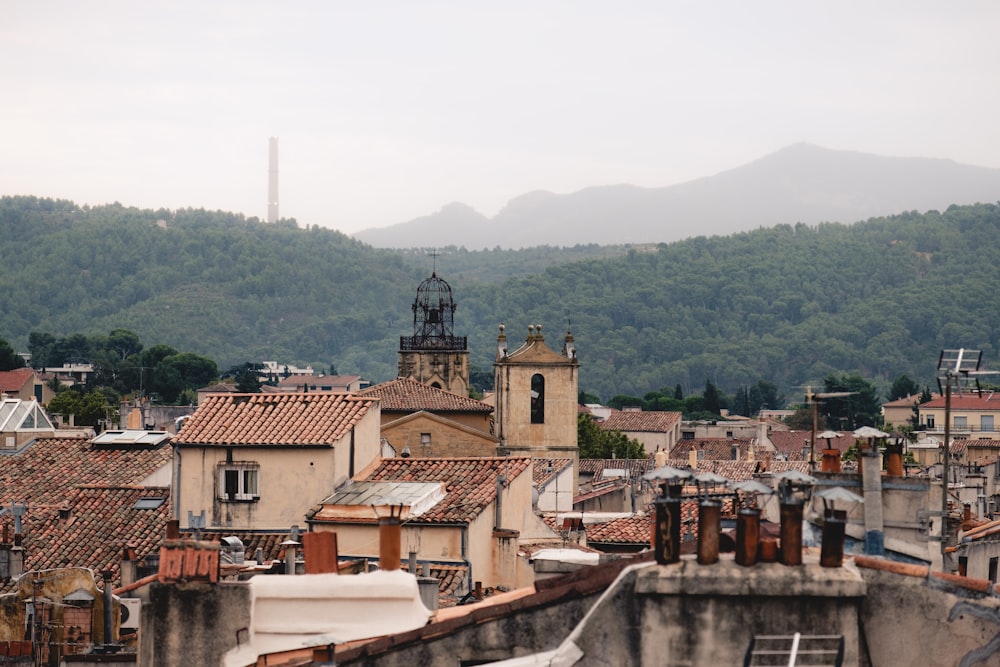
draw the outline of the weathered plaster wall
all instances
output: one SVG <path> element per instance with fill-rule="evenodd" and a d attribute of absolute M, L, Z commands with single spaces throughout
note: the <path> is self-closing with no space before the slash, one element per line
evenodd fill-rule
<path fill-rule="evenodd" d="M 248 583 L 227 583 L 218 584 L 194 584 L 154 585 L 150 591 L 150 605 L 144 605 L 141 624 L 143 629 L 140 638 L 140 665 L 160 667 L 219 667 L 223 654 L 237 646 L 238 635 L 244 642 L 248 637 L 245 629 L 249 628 L 251 603 Z"/>
<path fill-rule="evenodd" d="M 862 627 L 873 667 L 893 667 L 899 665 L 958 665 L 964 667 L 995 665 L 1000 664 L 1000 599 L 996 595 L 979 593 L 958 587 L 934 577 L 903 576 L 899 574 L 867 568 L 859 568 L 869 591 L 860 608 Z"/>

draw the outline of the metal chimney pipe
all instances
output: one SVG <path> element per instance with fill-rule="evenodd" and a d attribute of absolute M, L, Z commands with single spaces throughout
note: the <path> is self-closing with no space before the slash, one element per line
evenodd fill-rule
<path fill-rule="evenodd" d="M 757 561 L 760 531 L 760 510 L 755 508 L 743 508 L 737 512 L 735 562 L 740 565 L 752 567 Z"/>
<path fill-rule="evenodd" d="M 657 564 L 677 563 L 680 559 L 681 500 L 675 497 L 659 497 L 654 504 L 655 510 L 655 520 L 652 538 L 652 546 Z"/>
<path fill-rule="evenodd" d="M 822 536 L 820 566 L 835 568 L 842 566 L 844 547 L 844 542 L 847 514 L 846 510 L 826 510 L 824 517 L 824 521 L 822 529 Z"/>
<path fill-rule="evenodd" d="M 822 450 L 821 469 L 822 472 L 833 473 L 841 473 L 841 460 L 840 451 L 835 448 Z"/>
<path fill-rule="evenodd" d="M 804 506 L 798 503 L 780 503 L 780 543 L 781 561 L 784 565 L 797 566 L 802 564 L 802 527 Z"/>
<path fill-rule="evenodd" d="M 888 476 L 893 476 L 900 477 L 904 476 L 903 447 L 901 443 L 897 444 L 890 444 L 886 446 L 886 468 Z"/>
<path fill-rule="evenodd" d="M 698 541 L 697 562 L 703 565 L 712 564 L 718 561 L 719 555 L 719 544 L 721 528 L 721 511 L 722 503 L 715 500 L 703 500 L 699 506 L 699 526 Z"/>

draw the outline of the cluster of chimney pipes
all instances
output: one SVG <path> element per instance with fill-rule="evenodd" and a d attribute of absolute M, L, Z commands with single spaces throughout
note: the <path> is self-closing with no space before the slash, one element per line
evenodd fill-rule
<path fill-rule="evenodd" d="M 760 537 L 761 509 L 751 501 L 738 508 L 736 516 L 735 563 L 744 566 L 751 566 L 759 562 L 779 562 L 788 566 L 802 565 L 803 536 L 802 532 L 804 509 L 808 494 L 794 488 L 790 481 L 780 482 L 780 524 L 779 541 L 772 537 Z M 651 535 L 651 545 L 657 564 L 677 563 L 680 559 L 681 529 L 681 506 L 683 499 L 683 479 L 671 479 L 660 484 L 654 504 L 655 519 Z M 698 493 L 698 510 L 697 563 L 705 565 L 715 563 L 719 560 L 723 498 L 740 498 L 735 492 L 712 494 Z M 824 567 L 841 567 L 843 559 L 847 511 L 828 508 L 824 511 L 820 565 Z M 757 482 L 750 482 L 764 490 L 773 492 Z M 750 486 L 748 496 L 758 492 Z M 835 461 L 839 469 L 839 451 Z M 835 472 L 839 470 L 829 470 L 824 464 L 824 471 Z"/>

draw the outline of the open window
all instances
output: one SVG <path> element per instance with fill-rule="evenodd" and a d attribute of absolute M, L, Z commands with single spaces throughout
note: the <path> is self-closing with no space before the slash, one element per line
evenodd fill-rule
<path fill-rule="evenodd" d="M 240 501 L 254 501 L 259 499 L 259 489 L 258 485 L 259 465 L 255 462 L 234 462 L 220 465 L 218 469 L 218 478 L 219 499 L 223 501 L 235 502 Z"/>

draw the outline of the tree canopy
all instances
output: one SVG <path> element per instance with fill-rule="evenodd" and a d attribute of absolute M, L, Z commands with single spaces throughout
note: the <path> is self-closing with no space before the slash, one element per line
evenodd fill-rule
<path fill-rule="evenodd" d="M 510 332 L 527 330 L 528 324 L 544 323 L 547 341 L 557 350 L 562 325 L 572 329 L 580 362 L 580 390 L 604 398 L 662 393 L 678 401 L 712 382 L 729 410 L 755 409 L 762 381 L 773 384 L 778 395 L 798 393 L 804 385 L 819 386 L 830 373 L 866 377 L 884 396 L 903 374 L 921 386 L 933 383 L 937 354 L 944 346 L 982 349 L 987 363 L 1000 349 L 1000 292 L 991 288 L 1000 278 L 1000 205 L 978 204 L 843 224 L 779 225 L 724 237 L 698 237 L 672 243 L 614 247 L 535 248 L 518 251 L 449 249 L 436 260 L 437 270 L 455 290 L 456 334 L 468 337 L 471 367 L 491 369 L 499 322 Z M 34 197 L 0 197 L 0 313 L 0 335 L 17 350 L 38 349 L 35 365 L 55 366 L 103 353 L 120 363 L 119 382 L 140 351 L 116 330 L 209 358 L 226 369 L 247 359 L 336 367 L 376 383 L 395 377 L 399 337 L 410 333 L 413 292 L 434 266 L 423 251 L 379 251 L 335 231 L 286 222 L 277 226 L 236 214 L 196 209 L 142 210 L 117 204 L 94 207 Z M 478 391 L 489 389 L 488 369 L 476 377 Z"/>
<path fill-rule="evenodd" d="M 641 443 L 634 439 L 630 439 L 620 431 L 602 429 L 591 416 L 584 414 L 578 414 L 578 439 L 579 455 L 581 459 L 638 458 L 645 458 L 646 454 Z"/>

